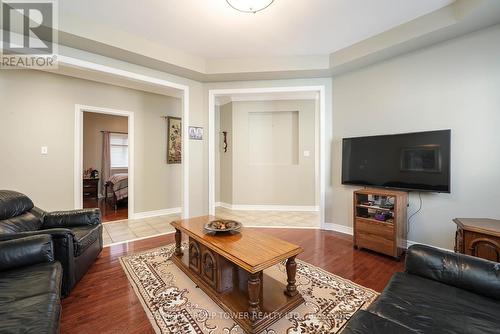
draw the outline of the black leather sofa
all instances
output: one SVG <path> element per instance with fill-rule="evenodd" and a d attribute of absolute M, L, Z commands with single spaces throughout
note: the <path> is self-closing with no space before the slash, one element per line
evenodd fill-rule
<path fill-rule="evenodd" d="M 0 333 L 58 333 L 61 310 L 60 300 L 61 296 L 62 269 L 60 263 L 54 260 L 52 241 L 50 235 L 40 235 L 0 242 Z"/>
<path fill-rule="evenodd" d="M 342 334 L 404 334 L 427 333 L 445 334 L 452 333 L 500 333 L 500 263 L 493 262 L 465 255 L 448 252 L 422 245 L 414 245 L 408 249 L 405 266 L 405 272 L 395 274 L 379 298 L 366 310 L 360 310 L 349 320 Z"/>
<path fill-rule="evenodd" d="M 67 296 L 75 285 L 83 276 L 99 254 L 103 247 L 101 218 L 99 209 L 89 209 L 52 212 L 46 212 L 34 206 L 33 202 L 26 196 L 18 192 L 6 190 L 0 190 L 0 241 L 21 238 L 28 236 L 46 234 L 51 235 L 54 246 L 54 258 L 61 263 L 63 270 L 62 295 Z"/>

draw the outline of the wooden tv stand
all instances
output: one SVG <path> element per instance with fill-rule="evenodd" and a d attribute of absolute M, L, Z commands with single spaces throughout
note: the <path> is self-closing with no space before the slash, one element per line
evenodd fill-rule
<path fill-rule="evenodd" d="M 399 259 L 406 249 L 407 245 L 407 216 L 408 194 L 402 191 L 395 191 L 383 189 L 376 189 L 368 188 L 360 190 L 354 192 L 353 203 L 354 247 L 368 249 L 374 251 Z M 392 217 L 384 221 L 376 219 L 375 213 L 382 213 Z M 380 201 L 394 203 L 394 208 L 385 207 L 380 205 Z"/>

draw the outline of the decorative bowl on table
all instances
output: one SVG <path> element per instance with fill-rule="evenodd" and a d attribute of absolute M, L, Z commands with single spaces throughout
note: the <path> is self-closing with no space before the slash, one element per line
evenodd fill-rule
<path fill-rule="evenodd" d="M 218 219 L 207 223 L 204 227 L 207 231 L 216 233 L 219 232 L 227 232 L 238 231 L 242 226 L 243 225 L 239 222 L 231 220 Z"/>

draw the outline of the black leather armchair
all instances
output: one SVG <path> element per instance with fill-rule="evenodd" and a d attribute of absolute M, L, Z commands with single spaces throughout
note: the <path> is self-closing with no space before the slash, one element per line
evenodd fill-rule
<path fill-rule="evenodd" d="M 35 207 L 32 201 L 26 196 L 15 191 L 1 190 L 0 195 L 0 241 L 44 234 L 52 236 L 55 259 L 62 264 L 63 272 L 62 295 L 67 296 L 75 285 L 83 276 L 99 254 L 103 248 L 101 219 L 99 209 L 87 209 L 69 211 L 47 212 Z"/>
<path fill-rule="evenodd" d="M 61 310 L 60 298 L 62 275 L 62 269 L 60 263 L 54 260 L 52 241 L 50 235 L 40 235 L 0 242 L 0 333 L 58 333 Z"/>
<path fill-rule="evenodd" d="M 441 333 L 500 333 L 500 264 L 475 257 L 443 251 L 435 248 L 422 245 L 415 245 L 410 247 L 407 254 L 404 273 L 396 273 L 378 299 L 366 310 L 359 310 L 349 321 L 342 334 Z"/>

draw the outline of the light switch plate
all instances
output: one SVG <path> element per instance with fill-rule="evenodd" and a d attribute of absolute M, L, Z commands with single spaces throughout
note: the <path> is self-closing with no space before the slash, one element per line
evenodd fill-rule
<path fill-rule="evenodd" d="M 306 150 L 304 151 L 303 152 L 303 156 L 305 157 L 309 157 L 310 155 L 310 151 Z"/>
<path fill-rule="evenodd" d="M 42 146 L 41 149 L 41 154 L 43 155 L 47 155 L 48 153 L 48 147 L 46 146 Z"/>

